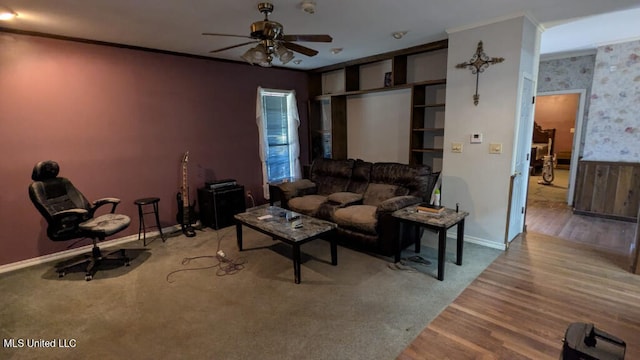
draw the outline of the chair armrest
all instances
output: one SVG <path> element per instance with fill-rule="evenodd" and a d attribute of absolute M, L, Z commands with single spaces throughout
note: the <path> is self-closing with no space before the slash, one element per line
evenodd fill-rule
<path fill-rule="evenodd" d="M 116 207 L 121 201 L 120 199 L 111 197 L 106 197 L 108 198 L 103 198 L 96 200 L 92 202 L 93 208 L 91 209 L 91 213 L 92 217 L 93 215 L 97 209 L 104 205 L 108 204 L 112 204 L 111 213 L 114 213 Z"/>
<path fill-rule="evenodd" d="M 391 213 L 402 208 L 422 202 L 422 198 L 415 196 L 397 196 L 388 199 L 379 204 L 377 210 L 377 214 L 386 213 Z"/>
<path fill-rule="evenodd" d="M 306 178 L 292 182 L 283 183 L 276 185 L 280 190 L 282 195 L 281 199 L 285 202 L 292 198 L 307 195 L 313 194 L 317 193 L 317 185 Z"/>

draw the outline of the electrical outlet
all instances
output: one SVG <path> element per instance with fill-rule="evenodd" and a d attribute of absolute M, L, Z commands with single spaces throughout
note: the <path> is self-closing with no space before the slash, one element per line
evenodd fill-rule
<path fill-rule="evenodd" d="M 451 152 L 456 153 L 462 153 L 463 148 L 463 144 L 461 143 L 453 142 L 455 143 L 451 143 Z"/>
<path fill-rule="evenodd" d="M 489 148 L 489 153 L 492 154 L 501 154 L 502 152 L 502 144 L 500 143 L 490 143 Z"/>

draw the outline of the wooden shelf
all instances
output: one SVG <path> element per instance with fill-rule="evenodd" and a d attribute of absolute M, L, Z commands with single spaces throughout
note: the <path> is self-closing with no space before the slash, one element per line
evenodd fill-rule
<path fill-rule="evenodd" d="M 387 87 L 375 88 L 363 90 L 356 90 L 336 93 L 317 95 L 319 96 L 314 97 L 314 100 L 328 100 L 334 96 L 346 96 L 359 95 L 380 92 L 392 91 L 411 88 L 418 86 L 425 86 L 446 85 L 446 79 L 438 79 L 436 80 L 431 80 L 408 84 L 401 84 Z M 416 105 L 414 106 L 433 107 L 438 107 L 446 105 L 444 104 L 432 104 L 430 105 Z"/>
<path fill-rule="evenodd" d="M 410 85 L 415 86 L 428 86 L 441 85 L 445 85 L 447 81 L 445 80 L 447 79 L 437 79 L 435 80 L 430 80 L 413 83 Z"/>
<path fill-rule="evenodd" d="M 423 148 L 421 149 L 413 149 L 411 150 L 412 152 L 421 153 L 441 152 L 443 152 L 443 149 L 441 148 Z"/>
<path fill-rule="evenodd" d="M 322 100 L 329 101 L 330 101 L 332 96 L 336 96 L 336 94 L 323 94 L 314 97 L 314 100 L 319 101 L 324 101 Z"/>
<path fill-rule="evenodd" d="M 412 87 L 412 85 L 402 84 L 404 85 L 399 85 L 387 87 L 369 89 L 365 90 L 360 90 L 350 91 L 338 93 L 326 94 L 320 95 L 315 97 L 314 100 L 325 100 L 329 99 L 334 96 L 347 96 L 360 95 L 372 93 L 391 91 L 403 89 L 407 89 Z"/>
<path fill-rule="evenodd" d="M 436 104 L 429 104 L 421 105 L 423 104 L 414 105 L 415 108 L 430 108 L 445 107 L 445 104 L 443 103 L 440 103 Z"/>

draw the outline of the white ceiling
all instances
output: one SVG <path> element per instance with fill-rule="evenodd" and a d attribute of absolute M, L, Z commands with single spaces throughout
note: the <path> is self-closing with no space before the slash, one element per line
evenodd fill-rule
<path fill-rule="evenodd" d="M 544 28 L 541 50 L 543 54 L 592 49 L 602 44 L 639 39 L 640 0 L 353 0 L 315 0 L 316 12 L 312 15 L 301 11 L 301 0 L 272 0 L 275 10 L 269 19 L 283 23 L 285 34 L 329 34 L 334 38 L 332 43 L 298 43 L 320 51 L 315 57 L 296 55 L 302 61 L 299 65 L 287 64 L 290 68 L 309 69 L 418 45 L 446 38 L 446 31 L 475 24 L 484 24 L 520 14 L 526 14 Z M 0 0 L 0 5 L 20 14 L 13 20 L 0 23 L 0 27 L 151 48 L 241 61 L 240 56 L 249 45 L 214 54 L 208 51 L 248 41 L 243 38 L 203 36 L 203 32 L 248 35 L 250 24 L 263 18 L 257 9 L 257 1 L 235 0 Z M 408 31 L 404 38 L 397 40 L 390 35 L 397 31 Z M 344 48 L 338 55 L 331 54 L 331 48 Z"/>

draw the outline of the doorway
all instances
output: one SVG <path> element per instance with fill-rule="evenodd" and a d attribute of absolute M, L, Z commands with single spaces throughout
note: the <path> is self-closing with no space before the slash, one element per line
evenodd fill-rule
<path fill-rule="evenodd" d="M 538 184 L 541 179 L 540 174 L 532 174 L 529 178 L 529 187 L 527 205 L 546 206 L 571 206 L 573 202 L 577 168 L 582 138 L 582 127 L 584 112 L 584 106 L 586 90 L 571 90 L 539 93 L 536 98 L 534 121 L 544 130 L 555 129 L 553 148 L 557 161 L 554 170 L 555 180 L 549 185 Z"/>

